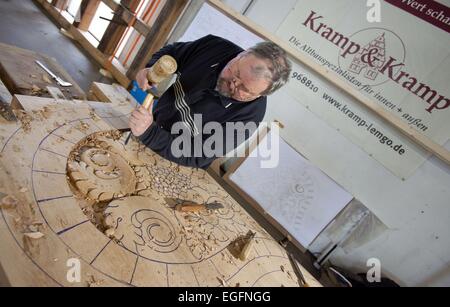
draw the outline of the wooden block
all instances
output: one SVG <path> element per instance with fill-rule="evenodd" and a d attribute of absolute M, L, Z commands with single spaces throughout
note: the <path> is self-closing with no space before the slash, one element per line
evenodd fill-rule
<path fill-rule="evenodd" d="M 113 103 L 119 105 L 125 105 L 129 104 L 134 107 L 138 103 L 134 98 L 125 88 L 118 84 L 114 84 L 112 85 L 95 82 L 93 82 L 91 86 L 90 92 L 101 101 L 104 102 Z"/>
<path fill-rule="evenodd" d="M 36 111 L 40 111 L 46 106 L 53 106 L 58 105 L 65 106 L 70 114 L 77 115 L 77 109 L 84 105 L 84 110 L 93 111 L 95 115 L 90 112 L 85 118 L 71 123 L 72 130 L 82 131 L 83 135 L 85 132 L 91 133 L 97 131 L 100 129 L 108 130 L 108 128 L 121 130 L 129 128 L 128 123 L 129 116 L 133 110 L 132 106 L 129 104 L 118 104 L 114 103 L 108 104 L 92 101 L 66 100 L 51 99 L 40 97 L 17 95 L 12 101 L 11 108 L 17 110 Z M 80 130 L 80 125 L 86 124 L 86 131 L 83 129 Z"/>
<path fill-rule="evenodd" d="M 13 105 L 33 115 L 28 131 L 18 122 L 5 123 L 0 132 L 0 201 L 0 264 L 3 268 L 6 282 L 14 286 L 93 286 L 97 285 L 172 286 L 196 286 L 248 285 L 267 286 L 296 285 L 296 278 L 287 274 L 293 270 L 285 252 L 205 171 L 176 166 L 133 141 L 127 146 L 123 145 L 124 138 L 108 138 L 103 131 L 112 130 L 100 117 L 96 122 L 91 117 L 92 107 L 102 103 L 85 103 L 85 107 L 80 107 L 80 102 L 17 95 Z M 200 199 L 217 200 L 224 204 L 224 209 L 193 214 L 174 211 L 165 201 L 166 197 L 180 197 L 183 192 L 188 202 Z M 257 233 L 258 239 L 246 261 L 231 259 L 227 248 L 235 238 L 250 231 Z M 94 190 L 99 196 L 108 193 L 105 182 L 114 181 L 131 189 L 122 195 L 112 195 L 113 201 L 94 202 L 102 197 L 87 199 Z M 68 261 L 79 262 L 82 270 L 80 282 L 72 282 L 67 279 Z M 24 238 L 24 233 L 38 231 L 44 235 L 38 239 Z M 3 194 L 16 199 L 15 206 L 4 206 Z M 76 177 L 73 164 L 84 165 L 85 172 Z M 67 179 L 89 185 L 91 189 L 84 191 Z M 84 121 L 94 128 L 81 130 L 75 127 Z M 133 196 L 138 188 L 146 191 L 145 196 Z M 122 108 L 111 103 L 110 107 L 115 113 Z M 305 277 L 309 284 L 315 285 L 306 271 Z M 115 230 L 113 234 L 105 235 L 107 229 Z M 47 109 L 44 117 L 40 111 Z M 84 146 L 75 147 L 78 142 Z M 67 160 L 70 154 L 74 160 Z"/>
<path fill-rule="evenodd" d="M 39 53 L 9 45 L 0 43 L 0 77 L 3 81 L 10 92 L 14 94 L 38 96 L 47 97 L 51 97 L 45 88 L 50 85 L 58 88 L 70 99 L 83 99 L 87 98 L 84 92 L 75 81 L 56 60 L 45 55 Z M 54 73 L 66 81 L 72 83 L 71 87 L 64 88 L 59 86 L 42 68 L 34 62 L 38 60 L 48 67 Z M 37 89 L 41 89 L 39 92 Z"/>

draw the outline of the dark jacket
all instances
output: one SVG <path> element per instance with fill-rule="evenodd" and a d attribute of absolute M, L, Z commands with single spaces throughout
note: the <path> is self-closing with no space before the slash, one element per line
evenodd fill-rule
<path fill-rule="evenodd" d="M 189 133 L 189 137 L 193 144 L 197 144 L 197 148 L 207 140 L 212 134 L 202 133 L 204 125 L 210 122 L 219 122 L 224 128 L 227 122 L 239 122 L 246 123 L 253 122 L 258 125 L 263 119 L 265 114 L 267 101 L 266 97 L 261 97 L 252 102 L 240 102 L 230 98 L 223 97 L 215 90 L 218 77 L 227 63 L 244 50 L 240 47 L 222 38 L 210 35 L 196 41 L 184 43 L 174 43 L 163 48 L 155 54 L 147 66 L 151 66 L 162 56 L 167 54 L 175 58 L 178 64 L 178 80 L 159 100 L 153 110 L 154 122 L 140 138 L 141 142 L 161 156 L 180 165 L 206 169 L 219 156 L 211 157 L 194 155 L 194 146 L 192 146 L 190 154 L 177 157 L 172 153 L 172 143 L 180 136 L 181 132 L 172 131 L 172 126 L 180 121 Z M 202 123 L 194 123 L 194 115 L 202 115 Z M 241 141 L 250 137 L 252 132 L 246 131 L 244 136 L 240 135 Z M 230 149 L 223 146 L 223 150 L 220 156 L 224 156 Z M 231 149 L 236 148 L 241 142 L 236 139 Z M 225 134 L 223 141 L 225 145 L 225 141 L 233 135 Z"/>

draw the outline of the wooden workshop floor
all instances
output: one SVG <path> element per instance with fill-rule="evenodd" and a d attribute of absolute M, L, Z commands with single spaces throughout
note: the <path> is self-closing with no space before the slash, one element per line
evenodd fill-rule
<path fill-rule="evenodd" d="M 84 91 L 88 91 L 92 82 L 96 81 L 104 83 L 112 83 L 108 79 L 102 76 L 99 72 L 100 67 L 72 41 L 61 33 L 56 25 L 30 0 L 0 0 L 0 42 L 43 53 L 55 58 L 67 71 L 71 75 Z"/>

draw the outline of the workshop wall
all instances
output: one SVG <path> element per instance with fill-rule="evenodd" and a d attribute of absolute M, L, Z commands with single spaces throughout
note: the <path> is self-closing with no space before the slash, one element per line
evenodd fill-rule
<path fill-rule="evenodd" d="M 450 286 L 450 167 L 434 157 L 428 159 L 410 176 L 403 180 L 395 175 L 325 121 L 314 114 L 303 105 L 295 101 L 301 99 L 284 89 L 270 97 L 266 121 L 279 120 L 286 127 L 280 131 L 281 135 L 287 142 L 358 199 L 388 227 L 378 238 L 357 248 L 338 249 L 331 258 L 334 264 L 367 273 L 367 261 L 372 258 L 380 259 L 383 275 L 393 279 L 401 285 L 408 286 L 422 285 L 427 286 Z M 245 3 L 234 0 L 225 0 L 226 3 L 241 13 L 246 10 L 246 16 L 274 34 L 297 3 L 297 0 L 277 1 L 256 0 Z M 319 245 L 310 247 L 313 252 L 320 252 Z M 450 151 L 450 141 L 444 146 Z M 448 6 L 450 1 L 440 1 Z"/>

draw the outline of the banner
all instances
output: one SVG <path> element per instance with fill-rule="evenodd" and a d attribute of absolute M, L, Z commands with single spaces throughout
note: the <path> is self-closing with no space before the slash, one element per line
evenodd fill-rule
<path fill-rule="evenodd" d="M 450 33 L 450 10 L 447 6 L 443 5 L 436 1 L 422 0 L 384 0 L 387 2 L 402 9 L 427 22 L 449 33 Z"/>
<path fill-rule="evenodd" d="M 385 2 L 381 2 L 381 23 L 368 23 L 367 16 L 370 8 L 366 6 L 366 1 L 357 1 L 349 0 L 333 1 L 321 0 L 317 1 L 299 0 L 297 5 L 277 31 L 278 36 L 343 80 L 399 119 L 427 137 L 442 145 L 450 138 L 450 91 L 449 87 L 450 67 L 450 45 L 449 34 L 441 29 Z M 400 178 L 407 178 L 427 159 L 427 153 L 389 125 L 353 99 L 300 64 L 294 64 L 292 77 L 287 87 L 289 92 L 302 104 L 334 127 Z"/>

